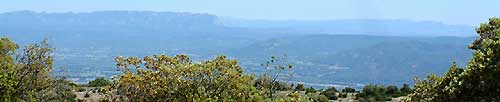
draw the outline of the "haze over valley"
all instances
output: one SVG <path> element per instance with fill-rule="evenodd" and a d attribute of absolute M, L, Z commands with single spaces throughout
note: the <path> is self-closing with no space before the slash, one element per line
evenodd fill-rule
<path fill-rule="evenodd" d="M 78 83 L 85 83 L 98 77 L 104 77 L 109 78 L 120 73 L 116 68 L 113 58 L 117 56 L 143 56 L 155 54 L 187 54 L 195 60 L 206 60 L 218 55 L 226 55 L 230 58 L 237 59 L 247 73 L 258 73 L 265 71 L 261 65 L 271 56 L 281 56 L 286 55 L 286 61 L 296 66 L 293 70 L 294 74 L 288 81 L 295 82 L 310 83 L 311 86 L 324 87 L 338 85 L 342 86 L 361 87 L 367 84 L 394 84 L 413 83 L 413 76 L 424 77 L 431 73 L 442 74 L 448 70 L 451 62 L 456 61 L 460 67 L 465 65 L 473 52 L 466 47 L 476 38 L 474 27 L 461 25 L 450 25 L 433 21 L 394 20 L 388 19 L 381 20 L 361 19 L 315 21 L 307 20 L 253 20 L 223 17 L 209 14 L 166 12 L 140 11 L 99 11 L 83 13 L 52 13 L 28 11 L 17 11 L 0 13 L 0 35 L 8 37 L 21 45 L 37 42 L 47 38 L 52 46 L 56 48 L 55 57 L 55 68 L 53 73 L 59 76 L 67 76 L 72 80 Z"/>

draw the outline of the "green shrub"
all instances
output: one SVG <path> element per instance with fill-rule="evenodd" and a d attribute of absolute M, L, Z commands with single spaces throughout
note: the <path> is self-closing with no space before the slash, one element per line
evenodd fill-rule
<path fill-rule="evenodd" d="M 338 92 L 335 87 L 331 87 L 327 89 L 326 90 L 321 92 L 320 95 L 324 95 L 325 96 L 330 100 L 337 100 L 338 98 L 336 94 Z"/>
<path fill-rule="evenodd" d="M 91 95 L 87 92 L 84 96 L 84 98 L 89 98 L 90 96 Z"/>
<path fill-rule="evenodd" d="M 499 101 L 500 99 L 500 47 L 500 18 L 489 18 L 489 22 L 480 24 L 480 25 L 476 30 L 479 36 L 469 47 L 471 49 L 475 51 L 465 68 L 460 68 L 454 63 L 450 66 L 449 71 L 442 76 L 432 75 L 423 80 L 416 79 L 415 87 L 413 93 L 409 94 L 407 101 L 417 102 L 420 101 L 433 101 L 437 102 L 442 101 L 454 102 L 458 101 L 471 102 L 486 102 Z"/>
<path fill-rule="evenodd" d="M 316 90 L 312 87 L 305 89 L 305 94 L 312 93 L 316 93 Z"/>
<path fill-rule="evenodd" d="M 64 78 L 59 79 L 51 75 L 53 67 L 53 48 L 50 47 L 47 40 L 45 40 L 38 44 L 24 46 L 21 53 L 15 53 L 21 47 L 7 38 L 2 37 L 0 40 L 0 102 L 21 102 L 25 101 L 34 102 L 63 101 L 73 101 L 76 96 L 73 92 L 72 82 L 67 80 Z"/>
<path fill-rule="evenodd" d="M 342 92 L 347 93 L 355 93 L 356 91 L 354 88 L 346 87 L 343 89 L 342 88 Z"/>
<path fill-rule="evenodd" d="M 75 91 L 77 92 L 81 92 L 86 91 L 86 89 L 82 87 L 77 86 L 76 88 L 75 86 Z"/>
<path fill-rule="evenodd" d="M 323 95 L 319 95 L 317 99 L 318 102 L 328 102 L 329 101 L 329 97 L 328 99 L 327 97 Z"/>
<path fill-rule="evenodd" d="M 211 60 L 196 62 L 192 62 L 188 56 L 184 55 L 169 56 L 165 55 L 156 55 L 152 56 L 147 56 L 142 59 L 134 57 L 119 57 L 115 58 L 118 67 L 124 73 L 114 78 L 114 84 L 103 92 L 107 94 L 103 101 L 152 101 L 171 102 L 184 101 L 188 100 L 197 101 L 264 101 L 268 99 L 267 98 L 262 90 L 260 90 L 254 86 L 254 75 L 245 74 L 243 68 L 238 64 L 236 60 L 231 60 L 223 56 L 219 56 Z"/>
<path fill-rule="evenodd" d="M 305 89 L 304 85 L 302 84 L 297 84 L 297 85 L 294 90 L 297 91 L 304 91 Z"/>
<path fill-rule="evenodd" d="M 112 85 L 112 82 L 104 78 L 100 77 L 101 78 L 96 78 L 96 79 L 89 82 L 88 85 L 90 87 L 102 87 Z"/>

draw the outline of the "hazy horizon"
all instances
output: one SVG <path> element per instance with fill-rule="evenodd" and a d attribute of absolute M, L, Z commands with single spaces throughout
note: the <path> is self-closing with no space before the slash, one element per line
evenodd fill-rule
<path fill-rule="evenodd" d="M 489 17 L 500 16 L 500 14 L 491 14 L 500 8 L 500 6 L 494 6 L 500 4 L 500 1 L 491 0 L 483 1 L 453 1 L 449 0 L 439 1 L 431 1 L 427 0 L 415 1 L 401 1 L 391 0 L 387 1 L 365 0 L 350 0 L 330 1 L 326 0 L 306 1 L 287 1 L 281 0 L 265 1 L 261 0 L 245 1 L 218 0 L 204 1 L 187 0 L 185 1 L 151 1 L 113 0 L 104 1 L 90 0 L 58 1 L 45 1 L 24 0 L 20 1 L 6 1 L 0 4 L 0 12 L 4 13 L 9 12 L 26 10 L 40 12 L 82 12 L 105 11 L 144 11 L 167 12 L 179 12 L 202 13 L 216 15 L 220 17 L 254 20 L 307 20 L 309 21 L 328 20 L 363 19 L 400 20 L 425 21 L 430 21 L 453 25 L 477 26 L 479 22 L 485 22 Z"/>
<path fill-rule="evenodd" d="M 0 101 L 83 102 L 116 101 L 134 102 L 163 101 L 189 101 L 286 102 L 290 101 L 307 102 L 380 102 L 458 101 L 475 102 L 500 100 L 500 4 L 500 0 L 483 0 L 477 1 L 455 0 L 205 0 L 22 0 L 11 1 L 0 1 Z"/>

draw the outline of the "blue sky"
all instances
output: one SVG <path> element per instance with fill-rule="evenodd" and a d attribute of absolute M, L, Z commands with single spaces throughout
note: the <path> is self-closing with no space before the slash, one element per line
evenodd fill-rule
<path fill-rule="evenodd" d="M 206 13 L 226 17 L 249 19 L 282 20 L 330 20 L 353 19 L 405 19 L 419 21 L 434 21 L 451 24 L 475 26 L 493 16 L 500 17 L 500 0 L 404 0 L 244 0 L 150 0 L 0 0 L 0 12 L 6 12 L 24 10 L 29 10 L 41 12 L 84 12 L 108 10 L 137 10 L 181 12 Z"/>

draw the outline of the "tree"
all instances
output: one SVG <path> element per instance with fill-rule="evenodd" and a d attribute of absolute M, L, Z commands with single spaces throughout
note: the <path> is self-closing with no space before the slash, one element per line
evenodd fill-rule
<path fill-rule="evenodd" d="M 427 80 L 420 80 L 417 78 L 415 79 L 416 81 L 414 88 L 414 92 L 408 95 L 408 99 L 405 101 L 428 101 L 426 102 L 432 101 L 436 101 L 441 100 L 443 101 L 448 99 L 438 99 L 438 97 L 447 96 L 441 94 L 443 90 L 444 89 L 437 89 L 438 86 L 439 88 L 438 84 L 442 79 L 438 76 L 434 74 L 430 74 L 426 79 Z"/>
<path fill-rule="evenodd" d="M 347 93 L 339 93 L 338 97 L 341 98 L 346 98 L 347 97 Z"/>
<path fill-rule="evenodd" d="M 307 101 L 299 101 L 302 102 L 328 102 L 329 100 L 326 96 L 322 95 L 314 94 L 307 94 L 307 97 L 310 99 Z M 298 100 L 297 102 L 299 102 Z"/>
<path fill-rule="evenodd" d="M 329 100 L 330 99 L 325 96 L 323 95 L 318 95 L 317 102 L 328 102 Z"/>
<path fill-rule="evenodd" d="M 397 86 L 391 85 L 389 86 L 387 86 L 386 89 L 386 94 L 392 95 L 393 94 L 399 94 L 399 88 Z"/>
<path fill-rule="evenodd" d="M 260 76 L 257 84 L 256 85 L 259 89 L 264 90 L 265 90 L 266 94 L 268 97 L 269 98 L 274 99 L 274 96 L 273 96 L 276 92 L 277 91 L 282 90 L 285 88 L 286 90 L 287 85 L 282 85 L 286 83 L 282 82 L 280 82 L 279 79 L 287 75 L 283 75 L 283 72 L 287 71 L 291 72 L 289 74 L 290 77 L 292 75 L 291 70 L 293 67 L 291 64 L 287 64 L 286 59 L 286 55 L 282 56 L 284 57 L 278 57 L 272 56 L 271 59 L 264 64 L 260 64 L 265 68 L 266 72 L 262 75 Z"/>
<path fill-rule="evenodd" d="M 347 93 L 353 93 L 357 91 L 353 88 L 349 87 L 345 87 L 342 91 L 342 92 Z"/>
<path fill-rule="evenodd" d="M 264 101 L 263 93 L 254 86 L 254 76 L 245 74 L 243 73 L 243 69 L 238 65 L 237 61 L 228 59 L 224 56 L 219 56 L 214 59 L 195 63 L 191 61 L 189 57 L 185 55 L 178 55 L 171 57 L 164 55 L 155 55 L 153 56 L 147 56 L 142 59 L 134 57 L 116 57 L 115 59 L 118 67 L 123 73 L 113 79 L 113 85 L 105 91 L 106 95 L 103 101 L 159 101 L 163 102 L 174 101 L 174 102 L 181 101 Z"/>
<path fill-rule="evenodd" d="M 16 93 L 16 89 L 15 87 L 18 82 L 16 80 L 16 73 L 14 69 L 15 65 L 13 56 L 15 53 L 16 49 L 20 48 L 19 47 L 18 45 L 11 41 L 7 38 L 0 38 L 0 61 L 1 61 L 0 65 L 1 69 L 0 74 L 0 92 L 1 94 L 0 99 L 2 99 L 2 101 L 9 101 L 14 100 L 15 96 L 14 93 Z"/>
<path fill-rule="evenodd" d="M 403 86 L 400 90 L 400 91 L 402 94 L 404 96 L 412 92 L 412 90 L 409 86 L 408 84 L 403 84 Z"/>
<path fill-rule="evenodd" d="M 273 83 L 272 83 L 272 79 L 271 78 L 266 76 L 267 75 L 263 75 L 261 76 L 255 80 L 254 86 L 258 88 L 258 89 L 265 90 L 269 89 L 269 86 L 273 86 L 276 92 L 277 91 L 282 91 L 293 90 L 292 85 L 288 85 L 288 83 L 277 81 Z M 268 85 L 270 84 L 274 84 L 272 85 Z M 267 92 L 269 92 L 268 90 Z"/>
<path fill-rule="evenodd" d="M 367 86 L 363 87 L 362 93 L 366 95 L 367 96 L 375 96 L 384 94 L 386 91 L 384 86 L 380 85 L 373 85 L 369 84 L 371 85 L 365 85 Z"/>
<path fill-rule="evenodd" d="M 375 101 L 385 101 L 386 99 L 390 99 L 392 98 L 388 98 L 386 92 L 387 94 L 387 88 L 382 85 L 371 85 L 371 84 L 363 87 L 363 89 L 361 93 L 357 94 L 359 100 L 360 99 L 362 100 L 369 99 L 367 100 L 375 98 Z"/>
<path fill-rule="evenodd" d="M 320 94 L 325 96 L 330 100 L 337 100 L 338 98 L 339 97 L 335 94 L 338 92 L 336 88 L 334 87 L 329 87 L 331 88 L 327 88 L 324 92 L 323 90 Z"/>
<path fill-rule="evenodd" d="M 41 101 L 45 102 L 50 101 L 73 101 L 76 96 L 71 91 L 73 87 L 70 86 L 71 82 L 64 79 L 56 79 L 50 75 L 53 67 L 53 59 L 52 54 L 53 48 L 49 47 L 47 40 L 45 40 L 39 44 L 35 44 L 26 46 L 25 45 L 23 53 L 16 55 L 15 51 L 20 47 L 11 41 L 7 38 L 0 38 L 0 85 L 0 92 L 2 101 L 25 101 L 34 102 Z M 13 56 L 17 56 L 14 58 Z"/>
<path fill-rule="evenodd" d="M 408 97 L 407 101 L 500 101 L 500 18 L 491 18 L 488 23 L 481 24 L 476 30 L 480 37 L 471 44 L 469 48 L 475 51 L 472 58 L 464 69 L 458 68 L 454 62 L 448 72 L 442 77 L 433 74 L 424 80 L 417 80 L 414 91 Z"/>
<path fill-rule="evenodd" d="M 112 82 L 104 78 L 100 77 L 101 78 L 96 78 L 96 79 L 89 82 L 88 85 L 90 87 L 102 87 L 112 85 Z"/>
<path fill-rule="evenodd" d="M 289 96 L 285 97 L 278 97 L 274 100 L 277 102 L 307 102 L 312 101 L 309 99 L 311 98 L 306 95 L 300 95 L 300 93 L 296 91 L 295 91 L 293 92 L 287 95 Z"/>
<path fill-rule="evenodd" d="M 297 85 L 294 90 L 297 91 L 304 91 L 305 89 L 304 84 L 297 84 Z"/>
<path fill-rule="evenodd" d="M 316 93 L 316 90 L 312 87 L 305 89 L 305 94 L 312 93 Z"/>

